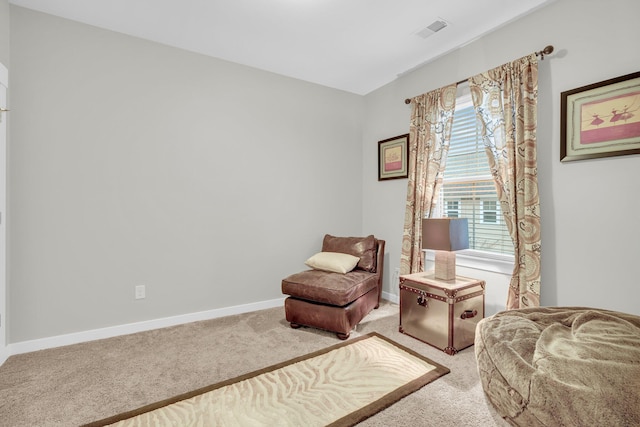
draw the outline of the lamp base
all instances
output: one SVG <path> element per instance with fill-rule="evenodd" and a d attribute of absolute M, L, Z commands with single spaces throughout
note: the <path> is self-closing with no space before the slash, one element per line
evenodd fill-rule
<path fill-rule="evenodd" d="M 456 279 L 456 273 L 455 269 L 456 265 L 456 256 L 454 252 L 444 251 L 435 251 L 435 279 L 449 281 Z"/>

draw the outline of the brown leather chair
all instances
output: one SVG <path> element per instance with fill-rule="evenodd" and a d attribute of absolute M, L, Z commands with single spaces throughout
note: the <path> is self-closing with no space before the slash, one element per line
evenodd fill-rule
<path fill-rule="evenodd" d="M 347 339 L 353 329 L 371 310 L 379 307 L 382 288 L 382 281 L 384 268 L 384 251 L 385 241 L 377 239 L 372 235 L 365 237 L 337 237 L 326 234 L 323 240 L 322 252 L 335 252 L 349 254 L 359 258 L 356 267 L 345 274 L 315 269 L 308 270 L 294 274 L 282 280 L 282 293 L 289 296 L 285 301 L 285 310 L 286 318 L 292 328 L 308 326 L 335 332 L 340 339 Z"/>

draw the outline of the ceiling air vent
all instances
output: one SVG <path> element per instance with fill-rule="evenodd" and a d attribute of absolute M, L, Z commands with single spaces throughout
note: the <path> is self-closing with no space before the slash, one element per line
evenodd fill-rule
<path fill-rule="evenodd" d="M 430 36 L 436 32 L 440 31 L 448 25 L 446 21 L 442 20 L 436 20 L 428 26 L 417 33 L 417 35 L 425 39 Z"/>

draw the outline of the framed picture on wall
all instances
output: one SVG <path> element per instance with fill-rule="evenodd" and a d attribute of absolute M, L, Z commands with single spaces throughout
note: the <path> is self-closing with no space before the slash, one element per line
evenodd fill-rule
<path fill-rule="evenodd" d="M 630 74 L 581 87 L 561 93 L 561 137 L 560 158 L 561 162 L 634 154 L 640 154 L 640 71 Z"/>
<path fill-rule="evenodd" d="M 378 181 L 403 178 L 408 178 L 408 149 L 409 133 L 395 137 L 386 139 L 378 142 Z"/>

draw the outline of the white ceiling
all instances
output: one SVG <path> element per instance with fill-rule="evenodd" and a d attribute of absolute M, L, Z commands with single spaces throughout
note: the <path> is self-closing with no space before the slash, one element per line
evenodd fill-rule
<path fill-rule="evenodd" d="M 12 4 L 180 48 L 362 95 L 366 94 L 392 81 L 400 75 L 471 41 L 492 30 L 555 0 L 9 0 Z M 449 24 L 444 29 L 425 38 L 417 34 L 437 20 L 443 20 Z"/>

